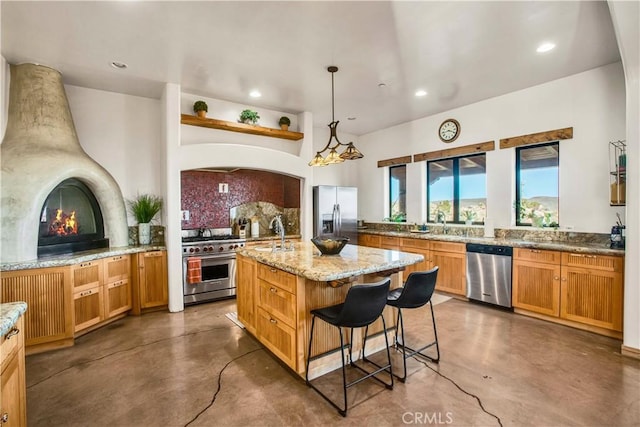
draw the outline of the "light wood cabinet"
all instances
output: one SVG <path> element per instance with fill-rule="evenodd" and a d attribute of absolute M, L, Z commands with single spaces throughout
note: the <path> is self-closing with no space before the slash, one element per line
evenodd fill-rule
<path fill-rule="evenodd" d="M 28 309 L 23 316 L 24 322 L 24 337 L 25 345 L 30 353 L 57 347 L 72 345 L 74 333 L 73 312 L 73 297 L 71 281 L 71 267 L 60 267 L 13 271 L 2 271 L 1 276 L 1 297 L 3 302 L 25 301 L 28 305 Z"/>
<path fill-rule="evenodd" d="M 103 288 L 104 310 L 104 317 L 108 319 L 129 311 L 132 306 L 132 296 L 130 282 L 130 265 L 131 261 L 129 255 L 121 255 L 104 259 L 104 275 Z"/>
<path fill-rule="evenodd" d="M 382 236 L 378 235 L 359 233 L 358 236 L 358 245 L 377 248 L 380 248 L 381 241 L 381 237 Z"/>
<path fill-rule="evenodd" d="M 297 304 L 296 293 L 297 279 L 294 275 L 258 262 L 257 267 L 257 290 L 257 317 L 256 334 L 259 340 L 290 367 L 296 370 L 296 349 L 297 344 L 295 331 L 297 319 L 296 310 Z"/>
<path fill-rule="evenodd" d="M 245 257 L 237 257 L 238 278 L 237 287 L 237 311 L 238 319 L 252 335 L 256 335 L 256 326 L 257 322 L 256 315 L 256 291 L 254 283 L 256 275 L 256 261 Z"/>
<path fill-rule="evenodd" d="M 430 252 L 431 268 L 436 266 L 439 267 L 436 285 L 436 290 L 462 296 L 466 296 L 466 244 L 464 243 L 441 241 L 434 240 L 430 242 Z"/>
<path fill-rule="evenodd" d="M 515 248 L 513 262 L 512 293 L 512 303 L 514 307 L 551 316 L 559 316 L 560 310 L 560 293 L 561 253 L 556 251 L 550 251 L 520 248 Z"/>
<path fill-rule="evenodd" d="M 74 293 L 74 332 L 78 332 L 97 324 L 101 322 L 104 318 L 104 311 L 103 290 L 103 286 L 96 286 L 96 287 L 77 292 Z"/>
<path fill-rule="evenodd" d="M 423 239 L 402 238 L 400 244 L 400 250 L 404 252 L 414 253 L 423 255 L 424 260 L 419 263 L 411 265 L 406 267 L 403 273 L 403 277 L 406 278 L 410 273 L 418 271 L 427 271 L 432 268 L 432 264 L 430 248 L 430 241 Z"/>
<path fill-rule="evenodd" d="M 164 308 L 168 303 L 167 268 L 167 262 L 166 251 L 152 251 L 136 254 L 132 259 L 132 290 L 133 299 L 132 306 L 132 313 L 138 315 L 145 311 Z"/>
<path fill-rule="evenodd" d="M 24 321 L 23 316 L 20 316 L 17 322 L 5 335 L 0 338 L 0 359 L 1 363 L 0 374 L 0 419 L 3 426 L 10 426 L 21 427 L 27 425 L 26 418 L 26 393 L 24 335 Z"/>
<path fill-rule="evenodd" d="M 380 248 L 382 249 L 393 250 L 400 250 L 400 239 L 399 237 L 389 236 L 380 236 Z"/>
<path fill-rule="evenodd" d="M 71 266 L 72 276 L 71 275 L 73 291 L 74 293 L 85 290 L 91 289 L 101 285 L 103 280 L 103 260 L 99 260 L 89 261 Z"/>
<path fill-rule="evenodd" d="M 562 269 L 560 297 L 561 301 L 560 314 L 561 318 L 620 332 L 622 331 L 623 275 L 623 257 L 584 254 L 562 253 Z"/>

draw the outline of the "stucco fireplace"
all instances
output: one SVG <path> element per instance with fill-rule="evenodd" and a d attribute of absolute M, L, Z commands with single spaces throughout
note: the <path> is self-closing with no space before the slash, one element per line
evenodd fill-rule
<path fill-rule="evenodd" d="M 4 263 L 29 261 L 50 253 L 64 253 L 111 246 L 126 246 L 128 242 L 126 211 L 120 188 L 111 175 L 82 149 L 77 136 L 60 73 L 50 68 L 32 64 L 11 65 L 8 119 L 5 135 L 0 148 L 2 173 L 1 178 L 1 218 L 0 261 Z"/>

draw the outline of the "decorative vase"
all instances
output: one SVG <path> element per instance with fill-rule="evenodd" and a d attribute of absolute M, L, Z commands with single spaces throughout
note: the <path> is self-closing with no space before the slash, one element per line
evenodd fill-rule
<path fill-rule="evenodd" d="M 150 223 L 139 223 L 138 230 L 138 240 L 140 245 L 146 245 L 150 244 L 151 240 L 151 227 Z"/>
<path fill-rule="evenodd" d="M 465 220 L 465 225 L 470 226 L 468 225 L 472 225 L 473 221 L 471 220 Z"/>
<path fill-rule="evenodd" d="M 201 110 L 197 111 L 197 114 L 199 118 L 206 118 L 206 116 L 207 112 L 204 110 Z"/>
<path fill-rule="evenodd" d="M 281 126 L 281 130 L 288 131 L 289 125 L 283 124 L 279 125 Z"/>

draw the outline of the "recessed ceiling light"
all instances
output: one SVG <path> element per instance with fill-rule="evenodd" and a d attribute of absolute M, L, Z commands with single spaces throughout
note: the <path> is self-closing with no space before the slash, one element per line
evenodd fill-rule
<path fill-rule="evenodd" d="M 427 95 L 427 91 L 420 89 L 415 92 L 415 96 L 418 97 L 423 97 Z"/>
<path fill-rule="evenodd" d="M 539 53 L 544 53 L 549 51 L 555 48 L 556 45 L 554 43 L 546 42 L 538 46 L 539 47 L 535 50 Z"/>
<path fill-rule="evenodd" d="M 347 117 L 347 120 L 356 120 L 356 117 Z"/>
<path fill-rule="evenodd" d="M 382 88 L 386 87 L 386 84 L 382 82 L 378 84 L 378 87 Z"/>
<path fill-rule="evenodd" d="M 125 69 L 129 66 L 125 63 L 116 61 L 112 61 L 110 65 L 115 68 L 118 69 Z"/>
<path fill-rule="evenodd" d="M 257 90 L 252 90 L 249 95 L 253 98 L 257 98 L 261 97 L 261 93 Z"/>

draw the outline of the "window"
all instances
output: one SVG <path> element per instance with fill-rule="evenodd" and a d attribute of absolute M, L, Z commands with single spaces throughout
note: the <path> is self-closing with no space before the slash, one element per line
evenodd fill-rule
<path fill-rule="evenodd" d="M 515 205 L 516 225 L 524 225 L 540 227 L 547 226 L 558 226 L 559 220 L 559 199 L 558 195 L 559 169 L 559 143 L 555 142 L 533 146 L 520 147 L 516 148 L 516 200 Z"/>
<path fill-rule="evenodd" d="M 400 165 L 398 166 L 393 166 L 389 168 L 389 193 L 390 197 L 389 202 L 389 207 L 390 219 L 393 221 L 397 221 L 402 222 L 406 221 L 406 165 Z"/>
<path fill-rule="evenodd" d="M 448 222 L 459 223 L 470 221 L 482 224 L 486 215 L 486 157 L 484 153 L 468 156 L 432 161 L 427 162 L 427 174 L 428 190 L 427 195 L 428 221 L 437 222 L 443 219 Z"/>

